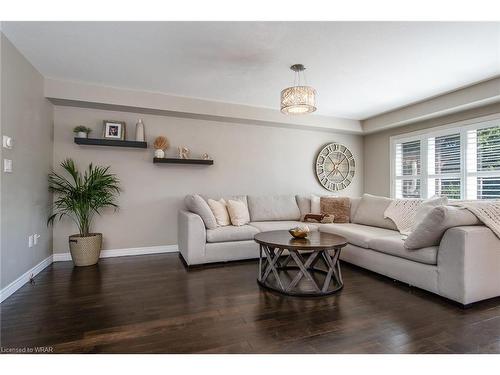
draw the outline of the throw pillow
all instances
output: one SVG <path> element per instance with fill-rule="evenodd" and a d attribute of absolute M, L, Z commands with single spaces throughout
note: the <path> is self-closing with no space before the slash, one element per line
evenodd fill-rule
<path fill-rule="evenodd" d="M 230 218 L 227 209 L 226 204 L 227 206 L 226 201 L 222 198 L 218 201 L 212 199 L 208 199 L 208 204 L 214 215 L 216 219 L 217 224 L 220 226 L 227 226 L 231 224 Z"/>
<path fill-rule="evenodd" d="M 310 213 L 315 214 L 319 214 L 321 213 L 320 204 L 320 197 L 316 195 L 312 194 L 314 195 L 311 195 L 311 208 Z"/>
<path fill-rule="evenodd" d="M 435 196 L 423 202 L 417 210 L 415 214 L 414 221 L 413 226 L 412 224 L 411 231 L 412 231 L 423 221 L 430 211 L 437 206 L 448 205 L 448 197 L 439 197 Z"/>
<path fill-rule="evenodd" d="M 218 227 L 217 222 L 215 217 L 212 211 L 206 201 L 199 195 L 195 194 L 196 195 L 187 195 L 184 201 L 186 206 L 188 210 L 194 213 L 199 215 L 202 219 L 207 229 L 214 229 Z"/>
<path fill-rule="evenodd" d="M 436 206 L 447 204 L 447 197 L 433 197 L 427 200 L 411 198 L 393 199 L 384 213 L 384 217 L 391 219 L 394 223 L 401 234 L 408 235 L 423 219 L 430 210 Z"/>
<path fill-rule="evenodd" d="M 250 221 L 249 213 L 247 205 L 243 202 L 238 200 L 228 200 L 227 204 L 227 208 L 230 218 L 232 225 L 237 226 L 241 226 L 249 223 Z"/>
<path fill-rule="evenodd" d="M 397 230 L 396 226 L 392 220 L 388 218 L 384 218 L 385 211 L 392 201 L 392 199 L 384 197 L 367 194 L 364 194 L 361 199 L 352 222 L 354 223 L 384 228 L 388 229 Z"/>
<path fill-rule="evenodd" d="M 333 215 L 335 223 L 349 223 L 350 219 L 350 199 L 346 197 L 320 197 L 320 208 L 321 214 Z"/>
<path fill-rule="evenodd" d="M 438 206 L 433 208 L 408 236 L 404 243 L 404 247 L 410 250 L 415 250 L 427 247 L 439 245 L 442 237 L 447 229 L 458 226 L 477 225 L 482 224 L 475 215 L 466 209 L 450 206 Z"/>

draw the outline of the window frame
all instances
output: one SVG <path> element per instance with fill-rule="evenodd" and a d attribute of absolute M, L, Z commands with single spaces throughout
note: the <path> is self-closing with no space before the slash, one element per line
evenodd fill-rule
<path fill-rule="evenodd" d="M 404 176 L 396 176 L 395 170 L 396 144 L 420 140 L 420 154 L 421 166 L 420 175 L 413 177 L 420 180 L 421 198 L 426 199 L 429 197 L 428 190 L 428 182 L 429 178 L 441 178 L 445 177 L 454 178 L 460 177 L 460 189 L 461 199 L 469 199 L 467 195 L 467 183 L 468 177 L 500 177 L 500 171 L 484 171 L 468 172 L 467 167 L 468 148 L 467 139 L 467 135 L 468 131 L 497 126 L 500 119 L 500 113 L 481 117 L 447 124 L 440 126 L 392 136 L 390 138 L 390 194 L 391 198 L 395 198 L 396 190 L 396 184 L 398 180 L 409 179 Z M 444 136 L 454 134 L 460 134 L 460 173 L 438 174 L 428 175 L 428 138 Z"/>

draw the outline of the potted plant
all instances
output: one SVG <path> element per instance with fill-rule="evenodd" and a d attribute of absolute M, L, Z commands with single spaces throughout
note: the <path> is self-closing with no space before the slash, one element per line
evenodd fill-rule
<path fill-rule="evenodd" d="M 91 233 L 92 220 L 95 214 L 101 214 L 102 209 L 108 207 L 118 208 L 115 200 L 120 191 L 119 180 L 115 175 L 108 172 L 109 167 L 94 166 L 90 164 L 84 173 L 80 173 L 72 159 L 66 159 L 60 164 L 68 176 L 64 176 L 54 172 L 50 173 L 48 178 L 50 191 L 54 193 L 56 197 L 53 203 L 53 212 L 48 220 L 48 224 L 52 224 L 56 218 L 60 219 L 67 216 L 74 220 L 78 227 L 80 233 L 69 236 L 69 246 L 73 262 L 77 266 L 86 266 L 96 264 L 99 258 L 102 244 L 102 233 Z"/>
<path fill-rule="evenodd" d="M 88 138 L 88 134 L 93 130 L 89 128 L 81 125 L 74 127 L 73 132 L 74 132 L 76 137 L 79 138 Z"/>

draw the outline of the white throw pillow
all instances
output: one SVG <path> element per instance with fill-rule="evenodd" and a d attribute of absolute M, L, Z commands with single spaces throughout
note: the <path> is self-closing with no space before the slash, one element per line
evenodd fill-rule
<path fill-rule="evenodd" d="M 227 204 L 227 208 L 230 218 L 232 225 L 236 226 L 240 226 L 250 223 L 250 218 L 249 213 L 247 205 L 243 202 L 238 200 L 228 200 Z"/>
<path fill-rule="evenodd" d="M 227 209 L 227 205 L 226 201 L 222 198 L 218 201 L 212 199 L 208 199 L 208 204 L 214 215 L 219 226 L 227 226 L 231 224 L 230 218 Z"/>
<path fill-rule="evenodd" d="M 319 196 L 312 194 L 311 197 L 311 213 L 314 214 L 319 214 L 321 213 L 320 202 L 320 196 Z"/>

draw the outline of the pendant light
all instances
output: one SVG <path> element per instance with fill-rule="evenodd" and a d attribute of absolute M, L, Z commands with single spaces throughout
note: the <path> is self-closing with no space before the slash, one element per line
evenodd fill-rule
<path fill-rule="evenodd" d="M 295 72 L 294 85 L 291 87 L 286 88 L 281 91 L 281 112 L 285 114 L 306 114 L 316 111 L 315 101 L 316 91 L 314 88 L 306 85 L 304 73 L 305 67 L 301 64 L 295 64 L 290 67 L 291 70 Z M 301 74 L 303 78 L 301 80 Z"/>

